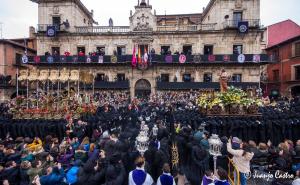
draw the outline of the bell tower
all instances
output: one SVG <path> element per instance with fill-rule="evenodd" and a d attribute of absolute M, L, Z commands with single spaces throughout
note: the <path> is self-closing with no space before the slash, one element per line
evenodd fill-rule
<path fill-rule="evenodd" d="M 141 0 L 141 3 L 140 0 L 138 0 L 138 6 L 142 6 L 140 7 L 145 6 L 143 7 L 148 6 L 150 6 L 149 1 L 150 0 L 147 0 L 147 2 L 146 4 L 146 0 Z"/>
<path fill-rule="evenodd" d="M 152 12 L 152 7 L 153 6 L 149 5 L 149 0 L 145 1 L 147 0 L 138 0 L 138 4 L 139 5 L 135 6 L 135 11 L 133 15 L 131 13 L 130 22 L 131 30 L 134 31 L 151 31 L 156 30 L 156 17 Z"/>

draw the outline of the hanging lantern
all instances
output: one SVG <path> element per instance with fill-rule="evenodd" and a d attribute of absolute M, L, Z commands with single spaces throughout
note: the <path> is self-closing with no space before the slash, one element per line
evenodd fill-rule
<path fill-rule="evenodd" d="M 221 150 L 222 144 L 223 144 L 218 136 L 219 135 L 213 134 L 212 135 L 208 140 L 209 144 L 209 153 L 214 156 L 221 156 L 222 154 L 221 155 Z"/>
<path fill-rule="evenodd" d="M 214 166 L 214 172 L 216 175 L 217 171 L 216 166 L 217 162 L 217 158 L 218 156 L 222 156 L 221 151 L 222 144 L 223 144 L 218 136 L 219 135 L 213 134 L 212 135 L 208 140 L 209 144 L 209 153 L 213 156 Z"/>
<path fill-rule="evenodd" d="M 148 126 L 146 124 L 142 124 L 141 127 L 141 129 L 139 135 L 137 136 L 135 145 L 137 150 L 139 151 L 141 155 L 144 155 L 145 151 L 147 151 L 148 150 L 149 142 L 148 132 L 149 130 Z"/>
<path fill-rule="evenodd" d="M 157 125 L 154 125 L 153 129 L 152 127 L 152 133 L 154 137 L 156 137 L 158 133 L 158 129 Z"/>

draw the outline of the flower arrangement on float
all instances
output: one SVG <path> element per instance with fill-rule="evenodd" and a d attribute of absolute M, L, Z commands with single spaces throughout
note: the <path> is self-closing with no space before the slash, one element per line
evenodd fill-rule
<path fill-rule="evenodd" d="M 220 93 L 216 93 L 214 97 L 209 96 L 205 94 L 201 95 L 197 100 L 197 103 L 199 107 L 201 112 L 205 114 L 224 114 L 222 113 L 231 114 L 239 114 L 243 113 L 248 114 L 257 114 L 258 112 L 258 108 L 259 106 L 263 106 L 263 104 L 260 99 L 258 99 L 251 97 L 247 97 L 247 93 L 244 91 L 240 89 L 233 87 L 229 87 L 227 92 Z"/>

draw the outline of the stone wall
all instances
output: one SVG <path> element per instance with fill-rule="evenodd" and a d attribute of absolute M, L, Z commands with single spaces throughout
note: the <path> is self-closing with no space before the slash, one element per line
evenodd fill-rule
<path fill-rule="evenodd" d="M 223 23 L 225 20 L 225 16 L 228 15 L 228 20 L 233 20 L 233 13 L 238 11 L 243 12 L 243 17 L 241 18 L 248 20 L 260 19 L 260 0 L 215 0 L 215 2 L 204 18 L 203 21 L 204 24 L 209 23 L 217 23 L 216 29 L 219 30 L 219 29 L 223 29 Z"/>
<path fill-rule="evenodd" d="M 41 24 L 52 24 L 52 17 L 54 16 L 58 16 L 61 18 L 61 22 L 68 20 L 70 24 L 70 27 L 68 31 L 74 32 L 75 31 L 75 27 L 73 26 L 88 26 L 90 21 L 88 17 L 78 6 L 75 2 L 71 1 L 65 1 L 67 2 L 51 3 L 53 2 L 45 3 L 39 3 L 38 12 L 38 23 Z M 85 18 L 85 23 L 84 21 Z"/>
<path fill-rule="evenodd" d="M 214 54 L 233 54 L 233 45 L 238 44 L 243 44 L 243 53 L 248 54 L 259 54 L 262 52 L 260 43 L 261 35 L 258 31 L 249 32 L 246 36 L 237 35 L 236 31 L 221 31 L 219 32 L 203 33 L 197 32 L 199 33 L 171 34 L 155 34 L 155 33 L 145 36 L 154 42 L 144 43 L 149 45 L 150 48 L 154 48 L 158 54 L 160 53 L 161 47 L 165 45 L 169 46 L 172 52 L 178 51 L 181 52 L 184 45 L 192 45 L 193 53 L 203 54 L 204 45 L 214 45 Z M 47 51 L 51 52 L 51 47 L 60 47 L 60 53 L 63 53 L 68 50 L 73 54 L 77 54 L 77 47 L 82 47 L 83 45 L 86 49 L 86 53 L 96 51 L 97 46 L 105 46 L 105 53 L 108 55 L 112 55 L 114 50 L 116 50 L 118 46 L 126 46 L 126 54 L 132 54 L 134 44 L 138 44 L 135 40 L 141 37 L 130 34 L 113 34 L 109 35 L 105 34 L 93 35 L 88 35 L 78 34 L 74 35 L 62 34 L 56 38 L 48 38 L 41 34 L 37 37 L 38 55 L 43 55 Z"/>

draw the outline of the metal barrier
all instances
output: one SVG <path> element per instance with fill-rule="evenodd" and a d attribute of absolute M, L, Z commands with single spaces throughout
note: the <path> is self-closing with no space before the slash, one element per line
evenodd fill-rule
<path fill-rule="evenodd" d="M 240 185 L 240 174 L 238 170 L 234 164 L 232 159 L 228 157 L 228 162 L 229 160 L 228 167 L 228 178 L 231 185 Z M 235 181 L 235 174 L 236 172 L 236 177 L 237 181 Z"/>

